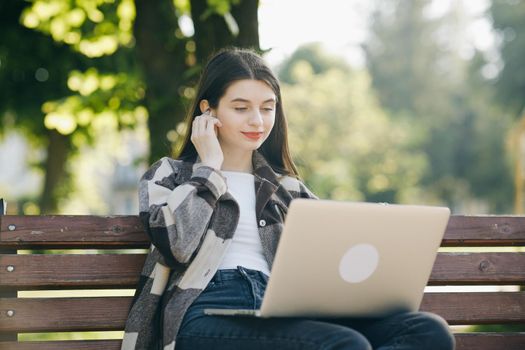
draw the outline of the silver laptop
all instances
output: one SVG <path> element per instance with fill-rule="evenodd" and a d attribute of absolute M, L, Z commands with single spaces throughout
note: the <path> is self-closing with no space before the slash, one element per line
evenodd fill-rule
<path fill-rule="evenodd" d="M 295 199 L 290 205 L 266 290 L 260 310 L 216 309 L 204 309 L 207 315 L 248 315 L 262 317 L 373 317 L 401 311 L 418 311 L 451 211 L 445 207 L 390 205 L 382 203 L 360 203 L 323 200 Z"/>

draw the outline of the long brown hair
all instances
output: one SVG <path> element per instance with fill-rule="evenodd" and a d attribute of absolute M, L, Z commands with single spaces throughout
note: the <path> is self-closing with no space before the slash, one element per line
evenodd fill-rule
<path fill-rule="evenodd" d="M 276 104 L 275 123 L 268 137 L 258 150 L 275 171 L 282 174 L 298 176 L 297 169 L 291 158 L 288 144 L 287 123 L 283 108 L 279 82 L 271 70 L 259 55 L 252 50 L 235 48 L 227 48 L 221 50 L 211 57 L 203 71 L 197 89 L 196 96 L 188 113 L 185 120 L 186 128 L 186 135 L 177 154 L 178 159 L 194 161 L 198 154 L 190 139 L 192 131 L 192 122 L 195 117 L 202 114 L 199 106 L 200 100 L 207 99 L 211 108 L 217 108 L 220 99 L 232 83 L 239 80 L 248 79 L 263 81 L 271 87 L 276 96 Z"/>

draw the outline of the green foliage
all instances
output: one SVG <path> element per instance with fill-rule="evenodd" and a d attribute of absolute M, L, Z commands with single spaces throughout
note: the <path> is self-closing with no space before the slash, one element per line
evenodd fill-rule
<path fill-rule="evenodd" d="M 112 129 L 132 128 L 147 117 L 147 112 L 139 105 L 144 96 L 144 85 L 138 77 L 134 63 L 133 53 L 129 48 L 132 43 L 132 25 L 135 14 L 133 0 L 107 1 L 69 1 L 63 0 L 30 2 L 3 2 L 0 11 L 6 20 L 1 19 L 0 78 L 5 87 L 0 94 L 2 116 L 9 116 L 11 126 L 25 130 L 31 141 L 47 148 L 47 158 L 41 165 L 45 170 L 46 179 L 42 198 L 43 212 L 56 212 L 57 197 L 71 193 L 71 183 L 65 163 L 80 147 L 102 136 Z M 50 137 L 56 130 L 60 136 Z"/>
<path fill-rule="evenodd" d="M 191 10 L 190 1 L 191 0 L 174 0 L 173 2 L 176 10 L 181 14 L 189 14 Z"/>
<path fill-rule="evenodd" d="M 424 10 L 431 4 L 429 0 L 411 0 L 403 1 L 390 0 L 377 2 L 377 8 L 371 28 L 372 33 L 370 42 L 366 44 L 367 63 L 372 76 L 373 86 L 383 107 L 392 116 L 406 120 L 426 131 L 421 147 L 428 156 L 429 164 L 428 170 L 423 176 L 421 185 L 434 197 L 441 198 L 456 212 L 468 212 L 471 205 L 475 205 L 476 212 L 481 202 L 481 210 L 496 213 L 511 211 L 512 183 L 508 159 L 505 155 L 505 138 L 510 127 L 509 120 L 493 102 L 491 90 L 486 88 L 487 80 L 476 78 L 481 65 L 478 54 L 470 61 L 460 58 L 457 48 L 451 45 L 449 40 L 444 42 L 439 40 L 441 33 L 465 31 L 466 27 L 458 27 L 454 7 L 443 17 L 429 19 Z"/>
<path fill-rule="evenodd" d="M 55 41 L 66 43 L 87 57 L 97 57 L 114 54 L 120 45 L 128 46 L 132 44 L 132 24 L 135 17 L 135 7 L 132 0 L 99 0 L 95 1 L 89 0 L 78 0 L 74 1 L 54 0 L 50 1 L 37 0 L 24 11 L 21 18 L 22 24 L 28 28 L 35 29 L 52 36 Z"/>
<path fill-rule="evenodd" d="M 344 69 L 334 68 L 325 70 L 322 74 L 314 74 L 314 68 L 305 69 L 306 61 L 301 59 L 295 62 L 290 61 L 285 64 L 293 71 L 302 66 L 302 73 L 293 78 L 296 84 L 283 84 L 283 93 L 289 122 L 291 147 L 303 178 L 321 198 L 399 202 L 413 201 L 421 194 L 418 185 L 426 165 L 425 155 L 415 150 L 418 141 L 418 132 L 409 125 L 399 121 L 395 123 L 380 109 L 372 91 L 368 74 L 363 71 L 352 72 L 348 67 Z"/>
<path fill-rule="evenodd" d="M 444 54 L 432 38 L 436 36 L 436 31 L 439 25 L 439 19 L 429 19 L 424 17 L 423 10 L 430 4 L 431 0 L 408 0 L 404 1 L 390 0 L 381 1 L 377 0 L 376 9 L 372 18 L 370 39 L 364 47 L 367 55 L 367 64 L 373 80 L 373 85 L 377 92 L 381 104 L 395 114 L 412 114 L 415 118 L 424 119 L 428 126 L 446 120 L 451 114 L 447 102 L 447 78 L 439 67 L 439 63 L 442 59 Z M 440 118 L 435 118 L 438 113 Z"/>
<path fill-rule="evenodd" d="M 132 0 L 106 0 L 88 1 L 84 0 L 70 1 L 61 0 L 45 1 L 37 0 L 23 11 L 20 20 L 25 27 L 39 31 L 52 37 L 54 41 L 67 45 L 88 58 L 114 55 L 108 60 L 88 61 L 92 66 L 83 73 L 78 70 L 70 70 L 67 75 L 67 85 L 71 95 L 62 96 L 58 99 L 45 101 L 41 108 L 44 115 L 44 125 L 48 130 L 56 129 L 60 134 L 73 136 L 73 145 L 79 147 L 84 141 L 93 140 L 97 124 L 104 123 L 121 127 L 134 127 L 138 115 L 145 116 L 139 105 L 144 96 L 144 86 L 128 63 L 122 64 L 131 52 L 121 51 L 119 55 L 115 55 L 120 46 L 129 46 L 132 42 L 132 25 L 135 15 L 135 8 Z M 111 70 L 118 63 L 121 67 L 132 69 L 121 73 L 111 72 L 101 73 L 100 70 Z"/>
<path fill-rule="evenodd" d="M 443 201 L 459 211 L 470 201 L 482 201 L 495 213 L 509 211 L 512 187 L 504 140 L 512 121 L 494 101 L 494 90 L 478 72 L 487 63 L 478 53 L 470 61 L 460 58 L 438 35 L 451 20 L 447 17 L 430 19 L 423 14 L 431 0 L 381 0 L 374 18 L 371 37 L 366 49 L 369 72 L 352 70 L 340 59 L 328 56 L 317 43 L 299 48 L 279 69 L 290 120 L 292 144 L 305 178 L 322 197 L 405 202 L 421 201 L 435 203 Z M 25 129 L 34 141 L 43 145 L 50 130 L 55 130 L 65 137 L 68 156 L 74 156 L 75 150 L 103 135 L 144 124 L 147 118 L 151 136 L 153 159 L 165 154 L 184 132 L 179 126 L 187 102 L 193 95 L 193 85 L 203 60 L 218 47 L 237 43 L 257 47 L 257 32 L 250 32 L 254 22 L 252 16 L 258 2 L 230 0 L 140 2 L 143 11 L 136 10 L 133 0 L 37 0 L 30 2 L 0 2 L 0 113 L 3 118 L 0 131 L 9 125 Z M 523 108 L 524 81 L 520 58 L 524 56 L 523 2 L 497 0 L 490 12 L 502 39 L 502 55 L 505 65 L 496 83 L 499 100 L 515 112 Z M 183 36 L 177 21 L 183 16 L 196 16 L 194 37 Z"/>
<path fill-rule="evenodd" d="M 337 68 L 344 71 L 349 69 L 342 59 L 329 55 L 323 51 L 320 43 L 313 43 L 304 45 L 298 48 L 292 53 L 291 57 L 281 64 L 278 69 L 280 80 L 285 83 L 293 84 L 299 81 L 301 72 L 296 71 L 302 68 L 298 67 L 299 62 L 304 62 L 308 64 L 304 65 L 305 69 L 311 69 L 313 73 L 318 74 L 325 72 L 330 69 Z"/>
<path fill-rule="evenodd" d="M 131 43 L 131 25 L 135 12 L 132 0 L 110 1 L 75 1 L 56 0 L 52 1 L 35 1 L 20 12 L 20 21 L 27 29 L 10 23 L 4 33 L 8 46 L 1 49 L 0 57 L 5 56 L 3 68 L 0 72 L 2 80 L 12 85 L 2 96 L 8 109 L 16 112 L 16 126 L 26 125 L 30 134 L 42 135 L 42 128 L 55 129 L 64 135 L 73 135 L 76 141 L 89 138 L 76 136 L 76 131 L 85 136 L 94 136 L 87 130 L 92 122 L 100 118 L 106 120 L 110 119 L 121 127 L 133 127 L 136 119 L 133 113 L 139 106 L 140 101 L 144 95 L 144 88 L 127 57 L 131 53 L 124 51 L 114 55 L 119 46 Z M 88 57 L 98 57 L 111 54 L 110 58 L 89 61 Z M 113 67 L 118 65 L 122 69 L 129 68 L 127 72 L 115 73 Z M 21 40 L 30 47 L 14 45 L 15 40 Z M 88 65 L 93 66 L 81 73 Z M 33 72 L 34 78 L 27 76 Z M 46 34 L 40 36 L 36 31 Z M 31 97 L 23 95 L 26 91 Z M 34 55 L 27 54 L 32 50 Z M 18 10 L 13 9 L 13 15 Z"/>
<path fill-rule="evenodd" d="M 490 10 L 493 20 L 493 25 L 500 35 L 501 40 L 501 54 L 504 65 L 496 81 L 496 88 L 499 100 L 512 111 L 516 117 L 525 109 L 525 65 L 523 64 L 525 56 L 525 1 L 498 0 L 494 0 Z"/>
<path fill-rule="evenodd" d="M 6 126 L 11 125 L 28 132 L 34 140 L 43 135 L 45 130 L 42 121 L 41 105 L 46 101 L 59 98 L 69 93 L 66 82 L 68 72 L 75 66 L 84 69 L 86 62 L 78 53 L 72 51 L 65 45 L 58 43 L 46 36 L 20 25 L 19 18 L 22 11 L 30 3 L 14 1 L 0 2 L 0 79 L 2 86 L 0 90 L 0 115 L 4 118 L 10 114 L 11 121 L 0 122 L 0 131 Z"/>
<path fill-rule="evenodd" d="M 225 15 L 225 14 L 230 12 L 230 5 L 231 1 L 229 0 L 207 0 L 208 5 L 210 13 L 216 13 L 221 15 Z"/>
<path fill-rule="evenodd" d="M 102 74 L 95 68 L 90 68 L 84 73 L 75 70 L 70 72 L 67 84 L 71 91 L 78 92 L 78 95 L 72 95 L 56 101 L 50 101 L 43 104 L 42 109 L 45 114 L 44 125 L 49 129 L 55 129 L 63 135 L 73 135 L 73 144 L 78 147 L 83 145 L 85 141 L 92 140 L 97 136 L 96 129 L 102 129 L 101 124 L 114 129 L 130 128 L 134 127 L 138 121 L 144 122 L 147 115 L 146 109 L 138 104 L 143 97 L 144 93 L 142 82 L 130 75 L 124 73 L 114 74 Z"/>

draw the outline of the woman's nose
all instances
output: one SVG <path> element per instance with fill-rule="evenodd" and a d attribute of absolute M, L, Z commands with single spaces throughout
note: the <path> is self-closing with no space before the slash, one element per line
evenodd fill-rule
<path fill-rule="evenodd" d="M 262 125 L 263 123 L 262 116 L 260 112 L 261 111 L 255 110 L 250 117 L 249 123 L 252 125 Z"/>

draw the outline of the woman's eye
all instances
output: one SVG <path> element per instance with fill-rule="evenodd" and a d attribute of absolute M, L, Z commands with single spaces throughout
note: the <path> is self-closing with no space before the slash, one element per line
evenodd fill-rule
<path fill-rule="evenodd" d="M 270 107 L 266 107 L 262 109 L 265 111 L 270 112 L 274 110 L 274 108 Z"/>
<path fill-rule="evenodd" d="M 235 110 L 238 111 L 244 111 L 248 109 L 245 107 L 235 107 Z"/>

